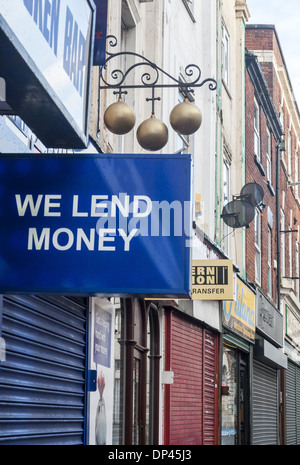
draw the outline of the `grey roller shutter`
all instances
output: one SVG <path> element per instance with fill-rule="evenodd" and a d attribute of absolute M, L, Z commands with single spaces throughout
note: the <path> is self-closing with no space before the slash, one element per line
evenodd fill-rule
<path fill-rule="evenodd" d="M 286 372 L 286 441 L 287 445 L 300 445 L 300 368 L 289 360 L 288 364 L 288 368 Z"/>
<path fill-rule="evenodd" d="M 274 445 L 278 444 L 278 399 L 277 376 L 277 370 L 254 360 L 253 363 L 253 445 Z"/>
<path fill-rule="evenodd" d="M 4 298 L 2 335 L 6 343 L 6 360 L 1 362 L 0 371 L 0 444 L 84 444 L 85 389 L 86 351 L 86 305 L 84 300 L 60 297 L 10 296 Z"/>

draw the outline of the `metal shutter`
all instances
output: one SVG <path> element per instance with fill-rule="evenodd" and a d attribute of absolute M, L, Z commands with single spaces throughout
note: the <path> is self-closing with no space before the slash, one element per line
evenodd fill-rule
<path fill-rule="evenodd" d="M 8 296 L 3 303 L 3 337 L 6 343 L 6 361 L 2 362 L 0 368 L 0 444 L 55 444 L 84 444 L 86 341 L 86 305 L 84 299 L 74 299 L 63 297 Z"/>
<path fill-rule="evenodd" d="M 204 330 L 205 334 L 204 355 L 203 364 L 204 362 L 204 410 L 203 414 L 204 420 L 203 443 L 205 445 L 213 445 L 217 444 L 217 419 L 218 393 L 216 375 L 216 368 L 218 365 L 218 339 L 215 334 L 212 333 L 207 330 Z"/>
<path fill-rule="evenodd" d="M 288 364 L 288 368 L 286 372 L 286 441 L 287 445 L 300 445 L 300 368 L 289 360 Z"/>
<path fill-rule="evenodd" d="M 278 397 L 277 374 L 277 370 L 254 360 L 253 363 L 253 445 L 274 445 L 278 444 Z"/>
<path fill-rule="evenodd" d="M 174 371 L 174 383 L 170 385 L 170 393 L 169 444 L 202 445 L 217 444 L 218 422 L 217 418 L 218 398 L 218 390 L 216 386 L 216 372 L 218 365 L 217 355 L 218 351 L 218 336 L 187 319 L 182 318 L 178 315 L 172 312 L 171 317 L 170 370 Z"/>

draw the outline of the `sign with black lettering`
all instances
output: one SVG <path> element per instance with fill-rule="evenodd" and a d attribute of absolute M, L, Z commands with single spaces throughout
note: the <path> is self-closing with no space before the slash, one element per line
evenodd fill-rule
<path fill-rule="evenodd" d="M 233 300 L 233 264 L 232 260 L 222 260 L 217 259 L 215 260 L 193 260 L 192 273 L 192 300 Z"/>

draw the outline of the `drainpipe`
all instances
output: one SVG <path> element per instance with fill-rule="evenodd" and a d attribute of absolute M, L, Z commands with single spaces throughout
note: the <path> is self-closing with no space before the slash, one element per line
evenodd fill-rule
<path fill-rule="evenodd" d="M 280 299 L 281 295 L 280 288 L 281 264 L 281 257 L 280 248 L 281 244 L 280 229 L 280 188 L 279 184 L 280 162 L 280 152 L 285 150 L 285 144 L 284 140 L 281 140 L 276 147 L 276 217 L 277 239 L 277 309 L 280 314 Z"/>

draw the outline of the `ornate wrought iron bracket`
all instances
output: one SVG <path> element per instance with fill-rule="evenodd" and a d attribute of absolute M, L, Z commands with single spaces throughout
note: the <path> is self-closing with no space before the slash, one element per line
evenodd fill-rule
<path fill-rule="evenodd" d="M 125 89 L 148 88 L 179 88 L 184 95 L 193 92 L 193 88 L 201 87 L 207 83 L 210 90 L 212 91 L 216 90 L 217 86 L 216 80 L 212 78 L 208 78 L 201 81 L 201 69 L 195 64 L 189 64 L 184 70 L 183 80 L 177 79 L 155 64 L 143 56 L 137 53 L 128 51 L 113 53 L 107 51 L 107 57 L 105 63 L 100 70 L 100 78 L 104 84 L 100 86 L 100 89 L 119 89 L 117 93 L 121 94 Z M 107 65 L 115 59 L 124 56 L 131 56 L 137 58 L 139 61 L 129 67 L 126 71 L 116 68 L 110 72 L 109 78 L 104 76 L 107 69 Z M 140 80 L 141 84 L 132 85 L 126 84 L 126 78 L 138 67 L 147 67 L 150 69 L 142 74 Z M 114 35 L 107 36 L 110 47 L 117 47 L 117 40 Z M 162 74 L 170 79 L 170 83 L 164 84 L 159 81 Z"/>

